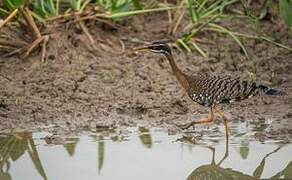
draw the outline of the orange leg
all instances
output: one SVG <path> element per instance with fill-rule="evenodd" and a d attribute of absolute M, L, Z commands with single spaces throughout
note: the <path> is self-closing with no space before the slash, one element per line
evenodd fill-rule
<path fill-rule="evenodd" d="M 219 109 L 215 107 L 214 108 L 214 109 L 221 117 L 224 121 L 225 131 L 225 135 L 227 139 L 229 135 L 228 124 L 228 120 L 226 116 L 224 115 L 223 111 L 222 111 Z"/>
<path fill-rule="evenodd" d="M 207 118 L 204 118 L 198 121 L 197 120 L 190 123 L 185 124 L 179 127 L 183 128 L 181 129 L 186 129 L 190 128 L 190 127 L 195 125 L 196 124 L 202 124 L 211 123 L 213 121 L 214 117 L 213 111 L 213 107 L 211 107 L 210 110 L 209 114 Z"/>

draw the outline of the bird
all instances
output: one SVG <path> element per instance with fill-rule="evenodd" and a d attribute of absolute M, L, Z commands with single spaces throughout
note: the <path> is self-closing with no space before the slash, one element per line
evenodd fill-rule
<path fill-rule="evenodd" d="M 214 112 L 218 113 L 224 121 L 225 131 L 226 138 L 228 135 L 228 120 L 223 111 L 216 107 L 221 104 L 234 102 L 235 101 L 240 101 L 259 95 L 282 96 L 287 94 L 283 91 L 271 88 L 261 84 L 257 84 L 256 82 L 243 80 L 239 78 L 235 78 L 228 76 L 204 75 L 200 74 L 190 75 L 184 73 L 176 64 L 170 46 L 165 42 L 153 42 L 152 44 L 145 46 L 139 47 L 132 49 L 136 52 L 145 51 L 150 51 L 154 53 L 164 55 L 169 62 L 172 70 L 178 81 L 186 92 L 190 98 L 190 99 L 199 104 L 208 108 L 209 108 L 209 112 L 208 117 L 204 118 L 200 120 L 195 120 L 189 123 L 178 126 L 183 129 L 187 129 L 197 124 L 201 124 L 210 123 L 214 120 Z"/>
<path fill-rule="evenodd" d="M 282 149 L 283 145 L 281 145 L 265 155 L 258 164 L 254 170 L 252 175 L 248 175 L 243 169 L 243 171 L 235 170 L 229 167 L 223 167 L 222 165 L 229 155 L 229 140 L 227 137 L 225 140 L 225 151 L 223 157 L 221 157 L 219 161 L 216 163 L 216 155 L 216 151 L 215 147 L 208 147 L 210 146 L 204 147 L 210 149 L 212 153 L 211 160 L 210 164 L 205 164 L 198 167 L 191 172 L 186 179 L 187 180 L 211 180 L 209 179 L 216 180 L 226 179 L 231 180 L 240 180 L 238 179 L 247 180 L 256 180 L 262 177 L 262 173 L 266 167 L 264 165 L 269 159 L 270 156 L 278 152 Z M 285 177 L 284 173 L 285 169 L 275 174 L 271 179 L 275 179 L 280 176 Z M 272 163 L 272 160 L 271 162 L 268 163 Z M 258 170 L 261 169 L 260 171 Z"/>

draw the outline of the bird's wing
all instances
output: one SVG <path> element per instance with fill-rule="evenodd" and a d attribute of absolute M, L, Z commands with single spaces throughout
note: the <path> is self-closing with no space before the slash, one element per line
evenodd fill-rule
<path fill-rule="evenodd" d="M 255 82 L 242 81 L 238 78 L 234 78 L 227 76 L 222 77 L 218 76 L 198 76 L 192 78 L 191 87 L 189 93 L 190 97 L 195 101 L 203 105 L 210 105 L 216 103 L 228 103 L 234 101 L 245 99 L 253 95 L 257 87 Z"/>

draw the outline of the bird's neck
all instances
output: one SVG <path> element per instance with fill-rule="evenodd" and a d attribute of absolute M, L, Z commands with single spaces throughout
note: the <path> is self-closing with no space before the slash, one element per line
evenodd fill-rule
<path fill-rule="evenodd" d="M 175 75 L 179 82 L 184 88 L 186 91 L 189 87 L 189 84 L 187 80 L 187 75 L 182 72 L 177 66 L 172 55 L 168 53 L 165 54 L 165 55 L 168 60 Z"/>

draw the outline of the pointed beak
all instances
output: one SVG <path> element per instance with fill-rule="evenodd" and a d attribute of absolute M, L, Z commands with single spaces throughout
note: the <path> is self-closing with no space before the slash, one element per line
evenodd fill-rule
<path fill-rule="evenodd" d="M 145 51 L 149 50 L 151 46 L 144 46 L 140 47 L 134 48 L 132 49 L 134 52 L 141 51 Z"/>

